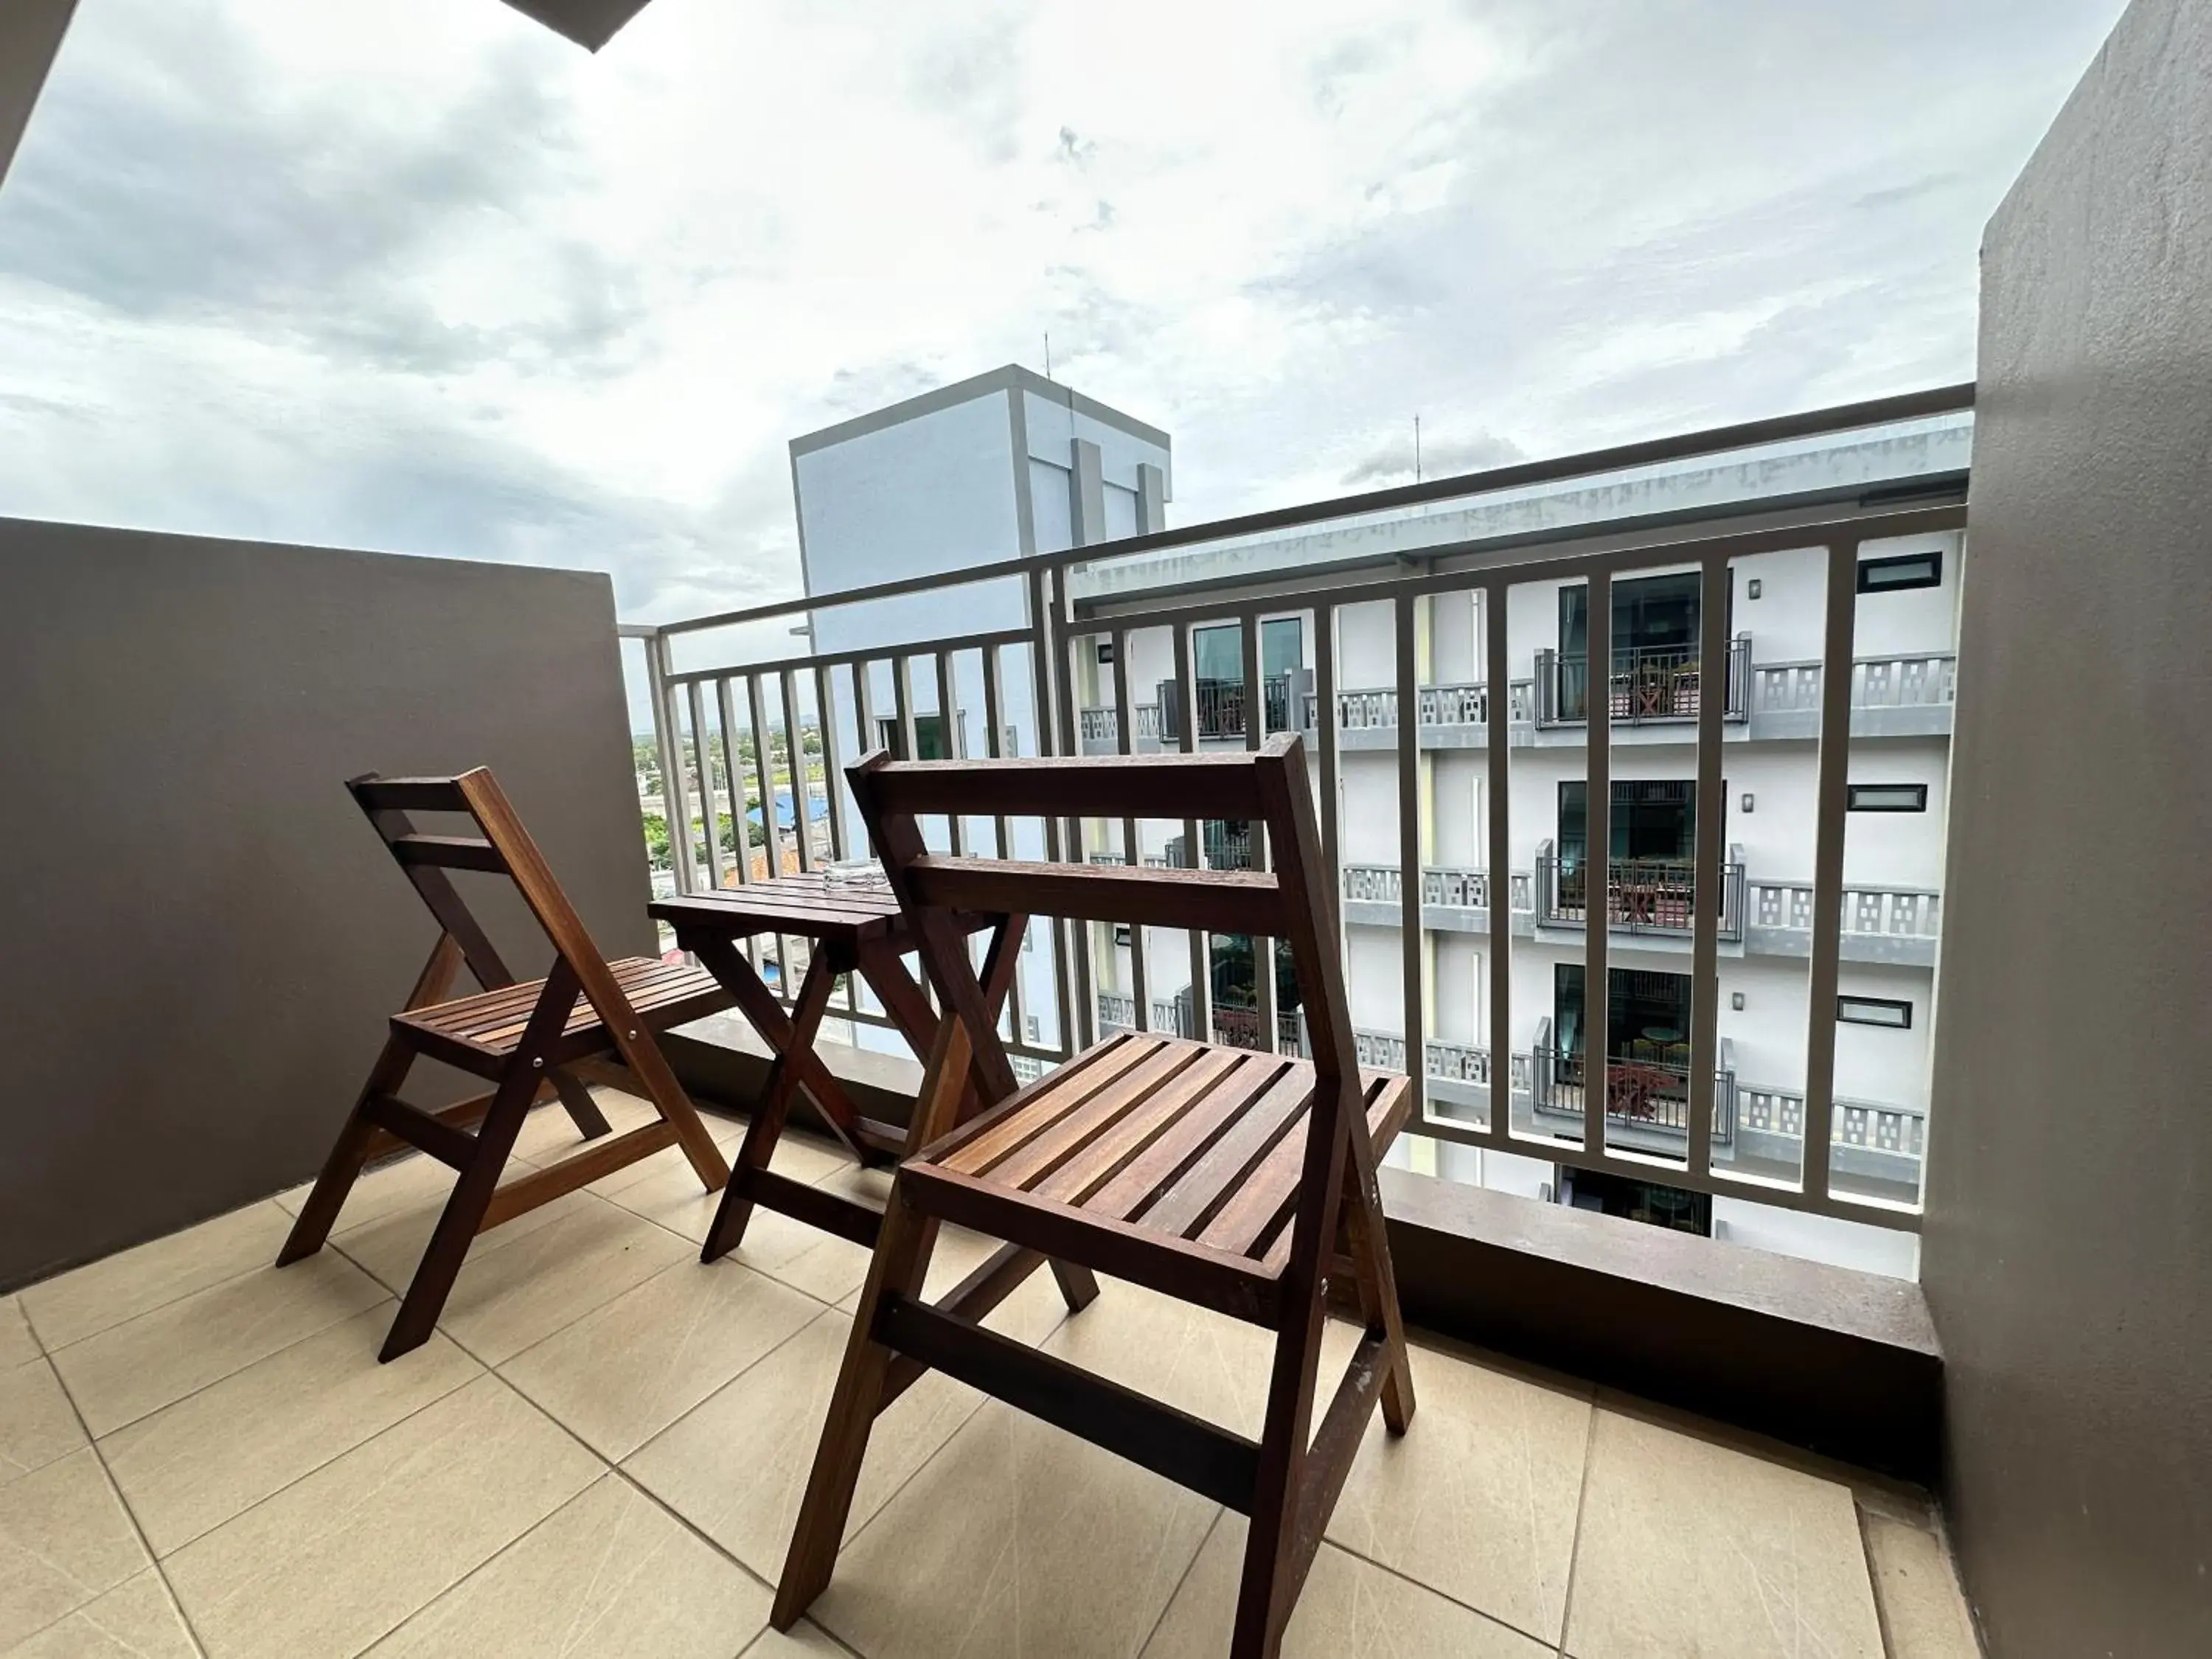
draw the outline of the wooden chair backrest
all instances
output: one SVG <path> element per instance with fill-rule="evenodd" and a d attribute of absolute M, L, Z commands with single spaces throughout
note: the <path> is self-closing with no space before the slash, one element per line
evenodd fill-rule
<path fill-rule="evenodd" d="M 447 873 L 458 868 L 502 876 L 512 881 L 553 947 L 621 1047 L 638 1029 L 637 1017 L 577 913 L 489 769 L 478 768 L 456 776 L 387 778 L 372 773 L 349 781 L 346 787 L 481 986 L 489 991 L 517 981 Z M 481 836 L 430 836 L 416 830 L 410 812 L 456 813 L 471 818 Z"/>
<path fill-rule="evenodd" d="M 1255 752 L 899 763 L 879 749 L 849 767 L 847 775 L 890 884 L 918 938 L 918 951 L 943 1006 L 959 1014 L 969 1034 L 976 1080 L 989 1103 L 1013 1092 L 1013 1077 L 952 912 L 1058 917 L 1279 938 L 1289 945 L 1320 1085 L 1313 1123 L 1316 1133 L 1346 1117 L 1364 1133 L 1334 903 L 1323 863 L 1303 746 L 1296 734 L 1278 734 Z M 984 817 L 1219 819 L 1265 824 L 1273 868 L 1266 872 L 1085 865 L 945 856 L 927 850 L 919 820 L 949 814 Z"/>

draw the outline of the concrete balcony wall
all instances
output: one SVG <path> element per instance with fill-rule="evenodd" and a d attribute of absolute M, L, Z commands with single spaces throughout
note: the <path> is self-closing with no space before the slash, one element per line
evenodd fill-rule
<path fill-rule="evenodd" d="M 2212 1129 L 2201 1063 L 2212 894 L 2203 836 L 2212 809 L 2212 585 L 2207 579 L 2208 454 L 2212 454 L 2212 9 L 2191 0 L 2135 0 L 1989 227 L 1984 238 L 1971 561 L 1961 632 L 1954 799 L 1922 1274 L 1946 1358 L 1947 1515 L 1990 1652 L 2011 1659 L 2212 1653 Z M 2023 902 L 2023 897 L 2093 891 L 2087 903 Z"/>
<path fill-rule="evenodd" d="M 603 575 L 0 520 L 0 657 L 15 692 L 3 771 L 21 804 L 0 834 L 11 902 L 0 994 L 11 1012 L 12 1148 L 0 1165 L 0 1289 L 179 1228 L 304 1179 L 318 1168 L 438 931 L 342 786 L 363 771 L 429 775 L 492 766 L 606 956 L 653 951 L 611 584 Z M 485 894 L 495 941 L 517 974 L 540 974 L 550 952 L 509 890 Z"/>

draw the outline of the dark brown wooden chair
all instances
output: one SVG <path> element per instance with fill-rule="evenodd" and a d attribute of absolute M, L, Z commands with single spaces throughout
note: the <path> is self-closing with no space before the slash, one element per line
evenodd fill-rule
<path fill-rule="evenodd" d="M 728 1168 L 653 1039 L 655 1033 L 729 1006 L 732 1000 L 705 970 L 639 957 L 609 963 L 601 955 L 489 771 L 481 768 L 453 778 L 356 778 L 347 786 L 442 929 L 277 1260 L 285 1266 L 319 1250 L 365 1163 L 405 1144 L 453 1167 L 459 1176 L 380 1353 L 389 1362 L 428 1338 L 475 1236 L 672 1145 L 680 1145 L 707 1191 L 724 1185 Z M 544 979 L 517 983 L 447 874 L 455 869 L 509 878 L 552 944 L 556 959 Z M 501 1187 L 500 1179 L 528 1110 L 556 1096 L 592 1146 Z M 481 1076 L 494 1088 L 433 1112 L 398 1096 L 416 1058 L 425 1055 Z M 611 1083 L 652 1101 L 659 1121 L 612 1138 L 584 1079 Z M 474 821 L 476 836 L 418 834 L 410 811 L 462 814 Z M 453 980 L 464 963 L 483 989 L 477 994 L 449 1000 Z"/>
<path fill-rule="evenodd" d="M 1391 1432 L 1405 1431 L 1415 1403 L 1376 1180 L 1376 1159 L 1407 1112 L 1407 1079 L 1357 1072 L 1331 891 L 1321 863 L 1310 783 L 1298 739 L 1283 735 L 1253 754 L 896 763 L 878 751 L 848 774 L 943 1010 L 917 1107 L 919 1152 L 900 1165 L 774 1607 L 774 1623 L 788 1630 L 829 1583 L 874 1417 L 924 1370 L 938 1369 L 1249 1516 L 1232 1654 L 1272 1656 L 1376 1401 Z M 1287 941 L 1309 1022 L 1312 1062 L 1136 1033 L 1115 1036 L 1018 1092 L 954 914 L 1038 914 L 1276 938 Z M 1030 1271 L 1048 1257 L 1118 1277 L 1276 1331 L 1264 1431 L 1255 1443 L 994 1333 L 921 1295 L 939 1224 L 949 1220 L 1023 1248 Z M 1264 823 L 1273 873 L 1012 863 L 927 853 L 917 817 L 952 812 L 990 816 L 1203 818 Z M 1315 1434 L 1311 1435 L 1328 1279 L 1355 1291 L 1365 1331 Z M 956 1128 L 962 1097 L 971 1083 L 984 1108 Z"/>

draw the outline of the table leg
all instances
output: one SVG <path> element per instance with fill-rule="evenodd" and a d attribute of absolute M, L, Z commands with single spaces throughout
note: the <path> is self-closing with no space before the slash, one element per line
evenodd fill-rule
<path fill-rule="evenodd" d="M 799 1084 L 800 1062 L 794 1057 L 810 1054 L 837 975 L 845 969 L 825 947 L 814 950 L 808 971 L 781 1046 L 765 1030 L 762 1034 L 777 1053 L 702 1251 L 702 1261 L 714 1261 L 741 1243 L 753 1210 L 756 1177 L 769 1167 L 787 1119 L 792 1095 Z M 751 965 L 743 956 L 731 953 L 748 975 Z M 836 1127 L 835 1119 L 826 1111 L 823 1116 Z"/>

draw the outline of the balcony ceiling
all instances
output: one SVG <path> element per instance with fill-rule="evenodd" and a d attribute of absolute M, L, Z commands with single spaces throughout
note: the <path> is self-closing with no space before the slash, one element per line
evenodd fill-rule
<path fill-rule="evenodd" d="M 647 0 L 507 0 L 507 4 L 590 51 L 598 52 L 647 3 Z"/>

